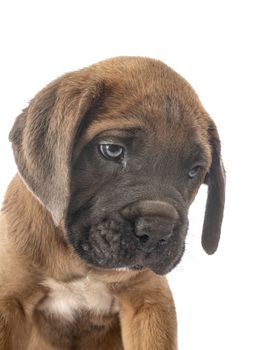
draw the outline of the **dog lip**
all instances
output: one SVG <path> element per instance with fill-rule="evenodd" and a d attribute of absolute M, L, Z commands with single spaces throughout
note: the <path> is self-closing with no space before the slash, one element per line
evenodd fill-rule
<path fill-rule="evenodd" d="M 140 264 L 135 264 L 137 265 L 133 265 L 131 268 L 134 270 L 138 270 L 139 271 L 144 269 L 145 267 L 144 266 Z"/>

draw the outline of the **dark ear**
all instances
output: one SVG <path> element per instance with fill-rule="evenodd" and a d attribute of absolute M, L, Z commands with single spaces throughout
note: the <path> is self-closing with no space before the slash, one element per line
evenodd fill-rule
<path fill-rule="evenodd" d="M 217 130 L 215 125 L 211 120 L 208 132 L 209 138 L 209 142 L 211 146 L 212 154 L 212 162 L 209 173 L 206 178 L 205 182 L 208 186 L 208 195 L 204 220 L 202 236 L 202 245 L 205 251 L 209 254 L 213 254 L 217 249 L 220 238 L 224 207 L 225 197 L 225 172 L 221 157 L 221 146 Z"/>
<path fill-rule="evenodd" d="M 30 190 L 51 213 L 55 223 L 58 225 L 63 216 L 69 200 L 70 172 L 70 164 L 72 156 L 72 150 L 75 138 L 83 119 L 93 108 L 103 88 L 103 83 L 97 81 L 90 78 L 89 73 L 83 70 L 83 72 L 70 73 L 54 81 L 38 93 L 21 115 L 18 116 L 10 133 L 9 138 L 12 143 L 15 158 L 20 175 Z"/>

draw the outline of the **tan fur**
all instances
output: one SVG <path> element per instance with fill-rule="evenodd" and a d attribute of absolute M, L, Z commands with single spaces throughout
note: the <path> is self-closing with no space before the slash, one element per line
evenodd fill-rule
<path fill-rule="evenodd" d="M 153 327 L 153 323 L 163 322 L 162 333 L 166 327 L 171 329 L 167 338 L 168 349 L 175 349 L 175 325 L 174 306 L 172 298 L 165 280 L 149 271 L 142 273 L 127 271 L 107 271 L 88 268 L 64 243 L 62 231 L 54 227 L 50 216 L 46 211 L 27 189 L 17 175 L 9 187 L 1 215 L 1 243 L 0 248 L 1 258 L 5 263 L 0 265 L 0 276 L 1 280 L 0 291 L 0 349 L 41 349 L 70 349 L 75 340 L 69 335 L 79 333 L 85 328 L 88 321 L 96 327 L 103 327 L 99 333 L 88 329 L 78 339 L 78 343 L 83 344 L 77 349 L 122 349 L 120 331 L 117 321 L 117 311 L 120 309 L 123 338 L 126 343 L 124 349 L 136 349 L 132 343 L 134 338 L 132 331 L 134 327 L 140 332 L 138 321 L 154 305 L 152 313 L 152 319 L 147 318 L 145 327 Z M 64 310 L 53 303 L 66 301 L 64 297 L 68 299 L 70 309 Z M 36 217 L 35 227 L 29 227 L 27 219 L 33 216 Z M 52 333 L 58 327 L 63 330 L 59 338 Z M 153 337 L 150 333 L 150 345 L 141 349 L 153 349 Z M 115 342 L 112 348 L 108 346 L 111 342 Z M 141 309 L 141 304 L 146 302 L 146 306 Z M 58 344 L 59 339 L 62 341 L 63 347 Z M 169 321 L 165 324 L 164 315 Z M 48 336 L 55 345 L 50 344 Z M 156 304 L 161 305 L 156 311 Z M 17 201 L 12 201 L 15 195 Z M 21 202 L 21 197 L 27 200 Z M 43 258 L 48 253 L 47 259 Z M 111 333 L 115 331 L 117 335 Z"/>
<path fill-rule="evenodd" d="M 136 127 L 145 123 L 145 118 L 140 115 L 128 120 L 127 115 L 132 105 L 141 105 L 143 99 L 147 101 L 148 115 L 158 120 L 153 124 L 156 137 L 165 145 L 169 142 L 164 119 L 160 118 L 162 112 L 156 110 L 154 101 L 161 99 L 160 90 L 169 91 L 168 98 L 173 99 L 176 94 L 187 115 L 186 122 L 194 128 L 200 127 L 199 141 L 208 153 L 209 163 L 211 155 L 207 131 L 209 127 L 208 116 L 186 81 L 171 71 L 158 61 L 152 61 L 163 78 L 159 87 L 154 83 L 148 69 L 151 61 L 135 58 L 116 58 L 77 72 L 67 74 L 51 83 L 34 98 L 29 106 L 18 118 L 10 135 L 20 174 L 15 176 L 7 191 L 0 217 L 0 350 L 66 350 L 70 349 L 105 350 L 177 350 L 176 319 L 174 302 L 165 277 L 160 277 L 147 269 L 140 272 L 123 269 L 105 270 L 91 267 L 84 263 L 67 243 L 62 217 L 69 198 L 70 163 L 78 155 L 85 143 L 99 133 L 114 127 Z M 89 111 L 93 120 L 90 126 L 80 137 L 78 142 L 74 142 L 84 115 Z M 151 83 L 147 86 L 141 85 L 141 80 L 134 81 L 135 70 L 138 75 L 147 77 Z M 178 151 L 184 152 L 186 135 L 184 131 L 178 142 Z M 94 103 L 104 89 L 104 105 Z M 41 127 L 48 132 L 44 144 L 40 139 L 43 135 Z M 115 99 L 107 94 L 110 85 L 116 95 Z M 161 108 L 166 113 L 167 104 L 161 100 Z M 49 169 L 42 167 L 40 162 L 50 165 Z"/>

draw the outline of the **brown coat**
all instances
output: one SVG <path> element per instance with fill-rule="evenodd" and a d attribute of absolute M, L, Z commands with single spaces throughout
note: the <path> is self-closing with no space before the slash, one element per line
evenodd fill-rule
<path fill-rule="evenodd" d="M 7 191 L 0 217 L 0 349 L 26 349 L 169 350 L 177 349 L 176 317 L 173 299 L 164 275 L 179 262 L 184 251 L 188 209 L 202 182 L 207 183 L 209 189 L 202 240 L 203 247 L 210 255 L 216 250 L 219 240 L 224 201 L 224 174 L 220 153 L 220 143 L 215 125 L 206 113 L 193 90 L 185 80 L 159 61 L 141 58 L 115 58 L 64 76 L 54 81 L 41 91 L 17 119 L 10 135 L 19 172 L 12 181 Z M 124 157 L 115 159 L 103 153 L 106 140 L 117 143 Z"/>

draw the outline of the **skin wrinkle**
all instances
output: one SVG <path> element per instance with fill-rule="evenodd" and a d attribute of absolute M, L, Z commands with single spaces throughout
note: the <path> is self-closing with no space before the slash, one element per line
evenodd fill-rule
<path fill-rule="evenodd" d="M 77 159 L 85 145 L 93 139 L 99 134 L 106 131 L 115 129 L 118 130 L 130 129 L 140 128 L 143 124 L 139 121 L 135 120 L 135 118 L 123 120 L 118 119 L 118 117 L 116 121 L 112 119 L 101 121 L 102 120 L 92 122 L 92 123 L 86 131 L 86 132 L 82 134 L 80 141 L 78 143 L 75 148 L 74 155 L 74 161 Z"/>
<path fill-rule="evenodd" d="M 147 194 L 145 180 L 141 189 L 134 185 L 135 178 L 142 179 L 146 171 L 148 182 L 160 173 L 165 177 L 165 169 L 170 169 L 170 178 L 178 179 L 176 171 L 172 167 L 176 162 L 176 154 L 180 153 L 182 157 L 187 157 L 187 151 L 191 150 L 194 146 L 183 146 L 183 153 L 177 152 L 174 148 L 178 139 L 178 149 L 185 137 L 175 139 L 173 144 L 163 142 L 152 134 L 142 143 L 141 138 L 144 134 L 135 135 L 137 142 L 143 148 L 137 156 L 140 160 L 140 164 L 147 164 L 139 170 L 134 166 L 135 150 L 127 150 L 130 155 L 128 159 L 128 169 L 121 172 L 119 165 L 107 160 L 97 158 L 94 151 L 95 145 L 92 141 L 87 143 L 88 151 L 81 152 L 72 174 L 74 186 L 78 189 L 78 183 L 86 183 L 86 188 L 83 193 L 80 189 L 78 193 L 86 198 L 96 197 L 90 192 L 90 188 L 95 190 L 95 185 L 88 185 L 91 180 L 98 177 L 91 167 L 92 161 L 95 170 L 100 163 L 102 167 L 101 173 L 105 173 L 107 177 L 102 183 L 104 192 L 98 186 L 96 202 L 90 202 L 89 210 L 86 214 L 86 206 L 82 206 L 82 216 L 80 210 L 76 208 L 76 202 L 73 197 L 74 215 L 70 204 L 68 214 L 69 239 L 86 261 L 104 267 L 121 267 L 132 266 L 132 260 L 141 260 L 138 250 L 138 242 L 133 238 L 134 224 L 123 219 L 117 214 L 123 208 L 144 198 Z M 168 271 L 167 265 L 172 266 L 170 259 L 179 261 L 184 249 L 183 241 L 186 235 L 187 227 L 185 215 L 181 214 L 182 225 L 174 226 L 175 233 L 168 242 L 167 249 L 176 247 L 176 241 L 179 246 L 178 251 L 170 252 L 161 247 L 157 247 L 148 264 L 157 272 Z M 149 189 L 149 195 L 152 200 L 163 196 L 166 188 L 158 179 Z M 97 121 L 97 134 L 101 132 L 102 125 L 107 140 L 111 139 L 112 133 L 115 144 L 115 132 L 123 129 L 113 130 L 115 124 L 111 124 L 111 130 L 106 129 L 106 123 Z M 110 197 L 105 203 L 99 203 L 99 199 L 109 193 L 109 183 L 113 183 L 112 187 L 118 207 L 114 210 L 114 198 Z M 176 206 L 174 210 L 187 212 L 187 206 L 191 201 L 189 192 L 185 191 L 184 206 Z M 163 259 L 163 263 L 151 261 L 161 255 L 167 256 L 168 262 Z M 84 169 L 84 180 L 79 181 L 80 168 Z M 122 186 L 128 191 L 126 197 L 122 197 Z M 92 124 L 84 132 L 85 138 L 89 134 Z M 166 190 L 170 199 L 174 201 L 173 193 Z M 110 169 L 116 167 L 115 177 L 111 174 Z M 150 119 L 145 121 L 145 128 L 149 128 Z M 155 152 L 159 148 L 165 149 L 165 153 Z M 168 128 L 167 134 L 171 137 L 173 130 Z M 87 163 L 87 153 L 92 155 Z M 116 235 L 121 238 L 115 240 L 115 245 L 113 239 Z M 85 235 L 81 225 L 87 228 Z M 137 248 L 132 255 L 131 251 L 132 247 Z M 78 221 L 74 218 L 78 212 Z M 134 196 L 139 193 L 139 200 Z M 115 228 L 119 221 L 120 228 Z M 181 128 L 183 136 L 186 131 Z M 194 163 L 188 162 L 190 168 Z M 85 140 L 81 136 L 81 144 Z M 166 158 L 161 154 L 168 154 Z M 201 182 L 197 182 L 196 189 Z M 74 230 L 74 236 L 70 233 Z M 148 256 L 144 257 L 148 262 Z M 160 208 L 157 209 L 158 216 Z M 157 154 L 162 155 L 157 158 Z M 176 195 L 180 195 L 177 190 Z M 122 198 L 121 204 L 118 202 Z M 157 182 L 158 187 L 154 186 Z"/>

